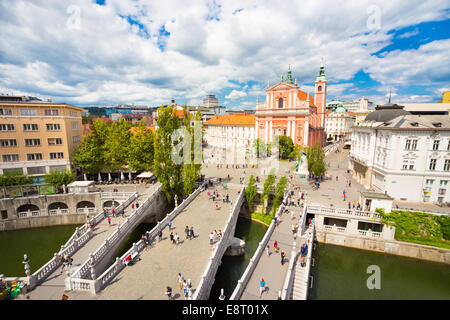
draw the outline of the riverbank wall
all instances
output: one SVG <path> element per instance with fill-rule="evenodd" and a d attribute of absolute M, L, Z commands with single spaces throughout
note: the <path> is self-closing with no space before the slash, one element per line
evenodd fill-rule
<path fill-rule="evenodd" d="M 316 230 L 316 238 L 318 242 L 349 247 L 359 249 L 390 254 L 423 260 L 448 264 L 450 264 L 450 250 L 431 246 L 430 246 L 393 240 L 371 239 L 344 234 L 339 234 L 331 232 Z"/>

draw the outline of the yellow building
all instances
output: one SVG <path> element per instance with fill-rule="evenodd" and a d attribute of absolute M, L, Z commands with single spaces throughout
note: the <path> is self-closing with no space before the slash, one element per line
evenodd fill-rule
<path fill-rule="evenodd" d="M 0 173 L 10 172 L 19 170 L 31 177 L 35 183 L 43 182 L 43 176 L 53 170 L 71 169 L 70 161 L 75 148 L 79 145 L 82 135 L 82 120 L 81 113 L 83 109 L 63 103 L 53 103 L 49 101 L 43 101 L 36 98 L 13 96 L 0 96 Z"/>
<path fill-rule="evenodd" d="M 450 103 L 450 91 L 445 92 L 443 94 L 443 98 L 442 102 L 445 103 Z"/>

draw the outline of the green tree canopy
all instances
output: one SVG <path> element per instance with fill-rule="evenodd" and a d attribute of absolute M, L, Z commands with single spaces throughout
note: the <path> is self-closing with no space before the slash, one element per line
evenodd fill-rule
<path fill-rule="evenodd" d="M 128 165 L 130 144 L 132 135 L 130 131 L 130 124 L 122 118 L 118 121 L 113 123 L 108 126 L 107 134 L 107 138 L 105 144 L 105 150 L 104 157 L 106 169 L 112 171 L 124 171 L 126 166 Z"/>
<path fill-rule="evenodd" d="M 275 214 L 277 210 L 282 202 L 285 190 L 287 187 L 288 182 L 286 176 L 282 176 L 276 186 L 275 191 L 272 208 L 272 214 Z"/>
<path fill-rule="evenodd" d="M 318 141 L 317 143 L 310 147 L 306 148 L 306 152 L 308 164 L 308 171 L 318 177 L 319 177 L 324 174 L 326 170 L 325 161 L 324 163 L 325 155 L 323 150 L 320 146 L 320 144 Z"/>
<path fill-rule="evenodd" d="M 134 128 L 134 134 L 130 139 L 128 161 L 129 166 L 136 171 L 147 171 L 152 169 L 154 162 L 154 135 L 152 131 L 148 128 L 146 128 L 143 120 L 138 126 Z"/>
<path fill-rule="evenodd" d="M 292 153 L 295 149 L 294 144 L 290 136 L 280 136 L 279 139 L 279 148 L 280 152 L 279 153 L 279 157 L 282 159 L 286 159 L 290 158 Z"/>
<path fill-rule="evenodd" d="M 265 213 L 266 202 L 268 201 L 268 197 L 270 192 L 272 191 L 276 178 L 274 172 L 274 170 L 272 170 L 270 174 L 267 177 L 264 183 L 263 187 L 263 191 L 261 195 L 262 211 L 262 213 Z"/>
<path fill-rule="evenodd" d="M 54 186 L 57 187 L 64 185 L 67 185 L 74 181 L 75 181 L 76 173 L 73 173 L 67 170 L 53 170 L 44 176 L 44 178 L 45 182 Z"/>
<path fill-rule="evenodd" d="M 253 205 L 254 199 L 257 194 L 257 187 L 255 183 L 255 179 L 253 175 L 254 174 L 252 174 L 249 179 L 249 181 L 246 188 L 245 189 L 245 193 L 246 199 L 250 212 L 254 211 L 253 210 Z"/>
<path fill-rule="evenodd" d="M 23 173 L 20 169 L 19 170 L 11 172 L 4 172 L 4 174 L 0 174 L 0 187 L 15 186 L 31 184 L 32 182 L 31 178 Z"/>

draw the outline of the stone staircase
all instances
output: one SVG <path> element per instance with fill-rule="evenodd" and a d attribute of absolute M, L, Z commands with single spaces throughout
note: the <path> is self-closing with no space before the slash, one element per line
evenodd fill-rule
<path fill-rule="evenodd" d="M 308 286 L 308 282 L 304 283 L 309 279 L 306 279 L 307 275 L 307 270 L 305 265 L 305 267 L 301 267 L 300 263 L 296 263 L 295 270 L 293 288 L 290 299 L 295 300 L 303 300 Z"/>

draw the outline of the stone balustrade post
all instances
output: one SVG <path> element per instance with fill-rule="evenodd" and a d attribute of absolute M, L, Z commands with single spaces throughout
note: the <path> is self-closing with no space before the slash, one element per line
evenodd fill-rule
<path fill-rule="evenodd" d="M 104 243 L 107 248 L 108 248 L 110 244 L 108 239 L 105 239 Z"/>

